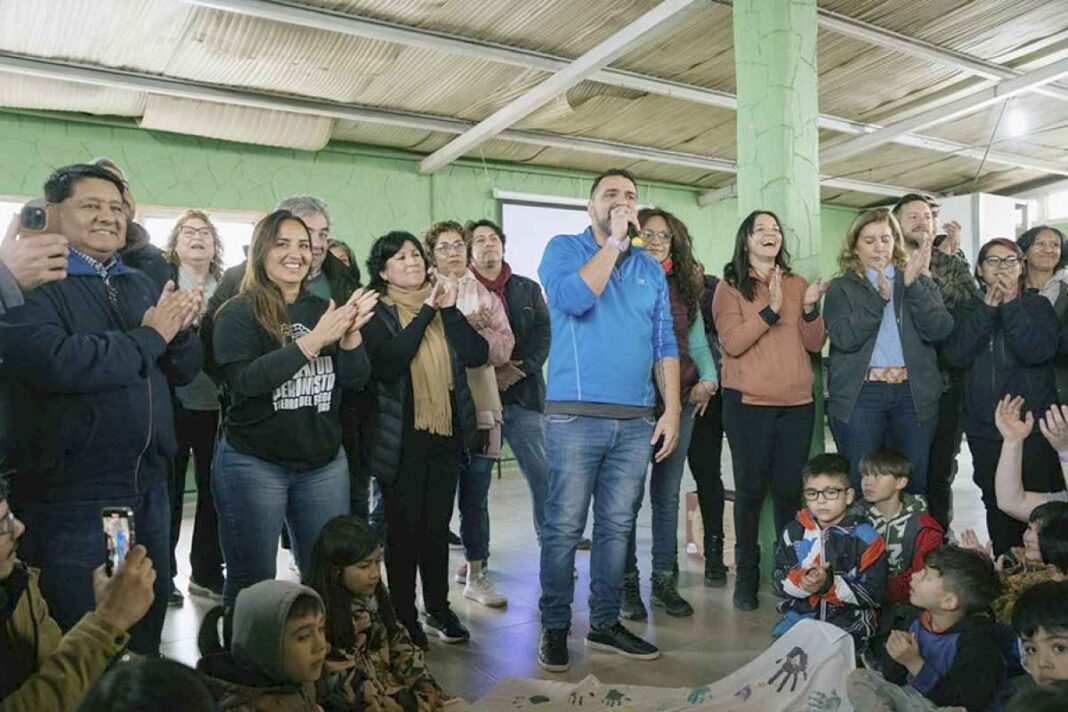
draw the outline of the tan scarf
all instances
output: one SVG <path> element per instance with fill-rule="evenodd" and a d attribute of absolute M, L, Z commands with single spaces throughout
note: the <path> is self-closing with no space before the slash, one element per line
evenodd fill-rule
<path fill-rule="evenodd" d="M 427 328 L 415 356 L 409 365 L 414 401 L 413 405 L 415 429 L 429 432 L 436 435 L 449 436 L 453 435 L 451 402 L 450 393 L 453 387 L 452 364 L 440 313 L 436 313 Z M 417 315 L 433 287 L 429 282 L 419 289 L 409 289 L 389 285 L 383 301 L 388 305 L 395 305 L 402 328 L 406 327 Z"/>

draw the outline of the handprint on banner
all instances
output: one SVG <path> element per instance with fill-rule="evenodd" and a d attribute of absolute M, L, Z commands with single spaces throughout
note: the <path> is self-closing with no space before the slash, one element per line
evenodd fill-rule
<path fill-rule="evenodd" d="M 620 707 L 625 702 L 629 702 L 631 699 L 616 689 L 611 689 L 605 696 L 603 702 L 606 707 Z"/>
<path fill-rule="evenodd" d="M 809 700 L 809 712 L 836 712 L 841 707 L 842 699 L 838 696 L 836 691 L 832 690 L 829 695 L 821 692 L 815 692 L 810 695 Z"/>
<path fill-rule="evenodd" d="M 752 694 L 752 689 L 751 685 L 746 685 L 736 692 L 734 696 L 739 698 L 743 701 L 747 701 Z"/>
<path fill-rule="evenodd" d="M 595 694 L 595 693 L 591 691 L 586 693 L 575 691 L 569 697 L 569 704 L 572 706 L 583 706 L 588 699 L 592 700 Z"/>
<path fill-rule="evenodd" d="M 706 685 L 693 689 L 689 694 L 687 699 L 688 703 L 694 705 L 702 703 L 710 690 L 709 686 Z"/>
<path fill-rule="evenodd" d="M 802 675 L 807 682 L 807 667 L 808 655 L 799 647 L 794 647 L 785 657 L 775 660 L 777 664 L 782 662 L 782 666 L 768 681 L 769 685 L 773 684 L 779 677 L 784 676 L 775 692 L 782 692 L 787 683 L 790 683 L 790 692 L 795 692 L 798 683 Z"/>

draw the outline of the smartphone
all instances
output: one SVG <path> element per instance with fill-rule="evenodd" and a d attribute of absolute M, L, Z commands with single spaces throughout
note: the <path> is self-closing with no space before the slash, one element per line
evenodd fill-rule
<path fill-rule="evenodd" d="M 102 512 L 102 520 L 106 550 L 106 569 L 109 577 L 115 570 L 126 558 L 135 543 L 134 513 L 130 507 L 103 507 Z"/>
<path fill-rule="evenodd" d="M 27 236 L 57 231 L 57 220 L 52 207 L 43 199 L 35 199 L 28 202 L 21 208 L 19 216 L 20 225 L 19 234 Z"/>

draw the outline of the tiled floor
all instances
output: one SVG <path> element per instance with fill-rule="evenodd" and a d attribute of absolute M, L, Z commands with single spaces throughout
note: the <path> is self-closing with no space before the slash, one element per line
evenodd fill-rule
<path fill-rule="evenodd" d="M 770 628 L 775 620 L 773 597 L 762 591 L 760 609 L 752 613 L 735 612 L 730 601 L 731 588 L 709 589 L 702 586 L 702 561 L 695 555 L 681 556 L 680 593 L 695 606 L 695 616 L 677 620 L 652 609 L 649 623 L 627 625 L 659 646 L 664 653 L 658 661 L 639 662 L 600 652 L 586 651 L 582 636 L 588 622 L 589 553 L 579 552 L 576 559 L 579 573 L 570 646 L 572 667 L 564 676 L 545 673 L 536 664 L 536 648 L 539 629 L 537 604 L 539 593 L 537 548 L 530 516 L 529 493 L 518 471 L 506 469 L 502 479 L 493 481 L 490 494 L 492 529 L 490 574 L 510 599 L 506 609 L 489 609 L 462 598 L 462 586 L 453 582 L 450 597 L 453 607 L 470 628 L 473 640 L 466 644 L 448 646 L 432 639 L 429 660 L 431 669 L 447 691 L 475 701 L 505 677 L 533 677 L 577 681 L 592 673 L 604 682 L 669 686 L 698 685 L 719 679 L 751 660 L 768 646 Z M 164 654 L 193 665 L 198 657 L 195 643 L 199 622 L 210 605 L 202 599 L 187 597 L 184 607 L 170 610 L 164 632 Z M 979 493 L 970 480 L 971 461 L 965 449 L 960 459 L 961 472 L 954 487 L 956 515 L 953 529 L 975 527 L 984 538 L 985 527 Z M 638 520 L 639 564 L 647 578 L 650 542 L 650 515 L 645 507 Z M 179 547 L 179 586 L 183 590 L 188 580 L 188 550 L 192 521 L 188 506 Z M 279 552 L 279 576 L 291 578 L 288 553 Z M 453 572 L 463 562 L 460 552 L 451 552 Z M 725 483 L 732 481 L 728 456 L 724 454 Z M 685 515 L 680 516 L 680 548 L 684 540 Z M 694 484 L 687 473 L 683 488 L 692 491 Z M 648 603 L 648 578 L 641 587 Z"/>

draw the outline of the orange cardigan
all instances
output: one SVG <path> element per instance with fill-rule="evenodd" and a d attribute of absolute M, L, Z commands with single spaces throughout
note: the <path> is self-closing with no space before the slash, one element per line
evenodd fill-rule
<path fill-rule="evenodd" d="M 827 336 L 822 315 L 811 321 L 805 321 L 802 314 L 804 293 L 809 285 L 804 278 L 792 274 L 783 277 L 783 300 L 778 319 L 771 326 L 759 313 L 769 306 L 770 293 L 766 284 L 758 280 L 753 302 L 747 301 L 738 290 L 721 280 L 713 297 L 712 314 L 722 347 L 721 386 L 741 391 L 743 403 L 764 406 L 796 406 L 813 402 L 813 374 L 808 352 L 819 353 Z"/>

